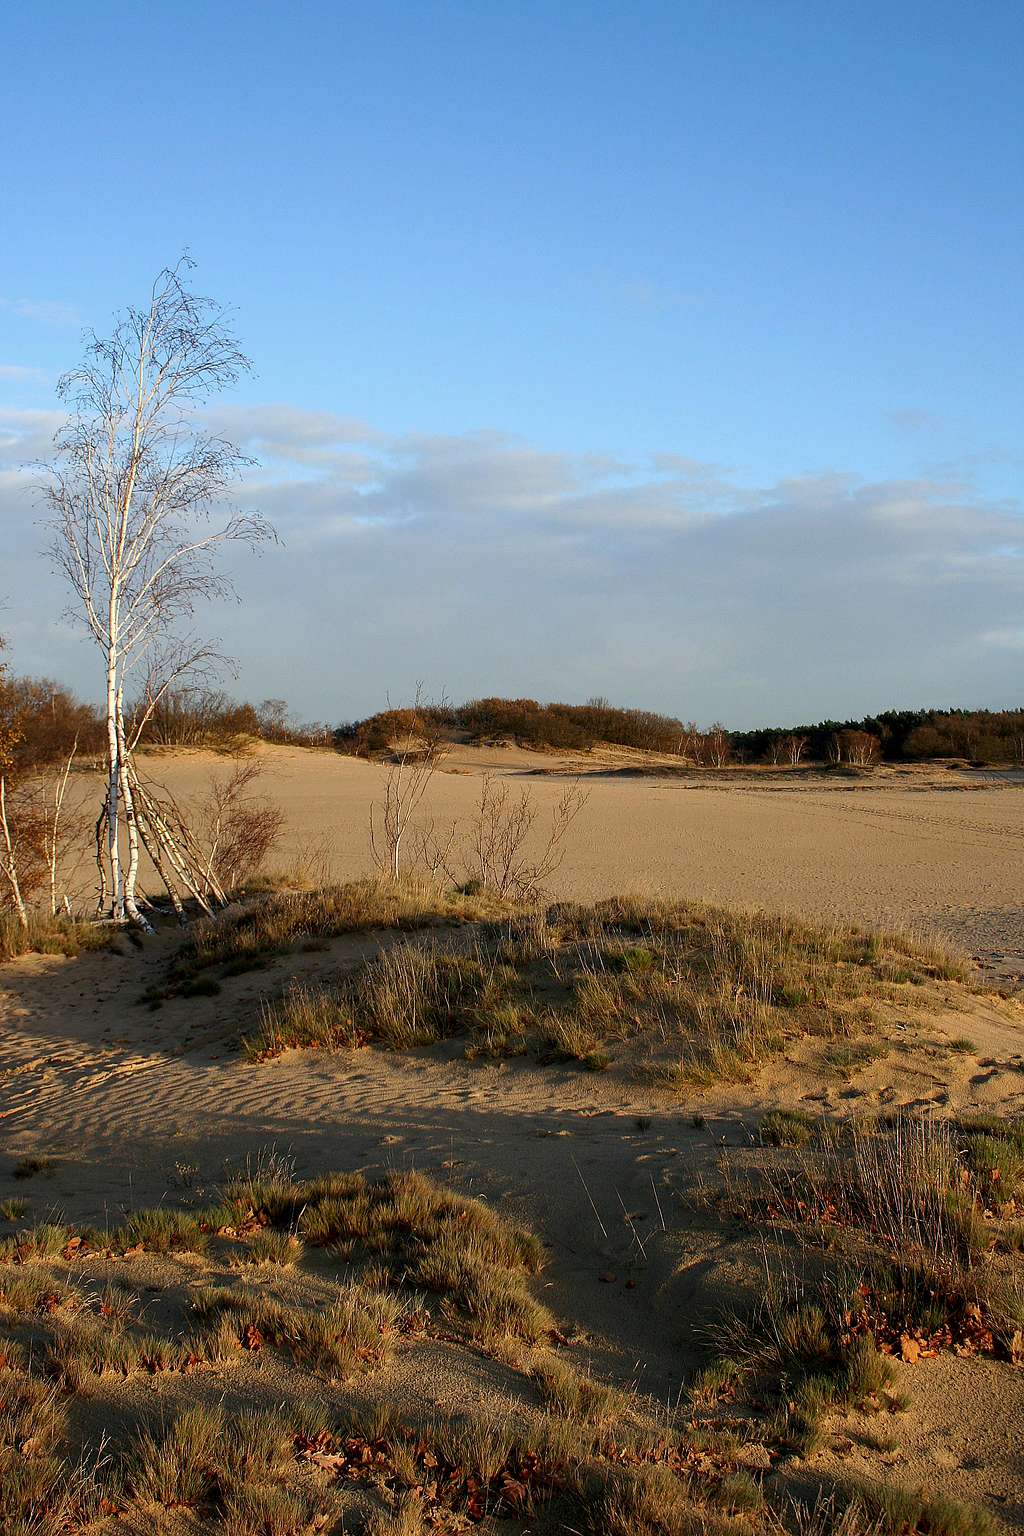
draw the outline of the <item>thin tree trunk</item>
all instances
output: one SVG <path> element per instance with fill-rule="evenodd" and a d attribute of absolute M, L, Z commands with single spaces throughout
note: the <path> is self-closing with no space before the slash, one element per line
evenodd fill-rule
<path fill-rule="evenodd" d="M 60 816 L 73 760 L 77 751 L 77 737 L 62 773 L 58 778 L 54 796 L 54 809 L 49 850 L 50 884 L 50 894 L 51 916 L 57 917 L 56 879 L 58 835 Z"/>
<path fill-rule="evenodd" d="M 96 858 L 99 880 L 96 914 L 97 918 L 103 915 L 106 909 L 107 901 L 107 868 L 104 860 L 103 845 L 103 833 L 108 814 L 108 802 L 105 796 L 100 814 L 95 825 Z"/>
<path fill-rule="evenodd" d="M 144 816 L 144 830 L 148 849 L 151 842 L 171 866 L 182 883 L 209 917 L 213 915 L 213 909 L 200 887 L 197 869 L 195 875 L 190 867 L 188 855 L 181 850 L 154 801 L 140 783 L 133 771 L 133 791 Z M 164 873 L 160 874 L 173 900 L 174 892 Z"/>
<path fill-rule="evenodd" d="M 6 801 L 6 778 L 0 774 L 0 830 L 2 830 L 5 853 L 4 864 L 4 871 L 11 886 L 14 903 L 22 929 L 27 931 L 29 926 L 28 916 L 18 880 L 16 861 L 13 846 L 7 814 Z"/>
<path fill-rule="evenodd" d="M 184 908 L 176 889 L 172 878 L 167 872 L 159 840 L 149 823 L 140 797 L 136 796 L 137 803 L 136 810 L 139 834 L 146 849 L 168 894 L 180 925 L 185 926 L 187 919 Z"/>
<path fill-rule="evenodd" d="M 117 725 L 117 663 L 116 652 L 112 641 L 107 654 L 107 688 L 106 715 L 108 746 L 107 831 L 107 843 L 111 885 L 111 916 L 114 921 L 122 921 L 124 917 L 124 898 L 120 862 L 119 839 L 119 810 L 120 758 Z M 112 600 L 111 607 L 113 625 L 114 604 Z"/>
<path fill-rule="evenodd" d="M 124 807 L 126 834 L 128 846 L 128 864 L 124 882 L 124 900 L 125 914 L 130 922 L 144 931 L 152 932 L 152 927 L 138 908 L 136 894 L 139 860 L 139 838 L 131 780 L 129 755 L 125 740 L 122 693 L 119 688 L 116 698 L 116 733 L 117 737 L 120 793 Z"/>

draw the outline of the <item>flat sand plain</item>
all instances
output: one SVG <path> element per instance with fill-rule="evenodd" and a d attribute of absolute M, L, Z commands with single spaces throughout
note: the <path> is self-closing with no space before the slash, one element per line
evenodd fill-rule
<path fill-rule="evenodd" d="M 658 894 L 794 913 L 808 918 L 849 919 L 882 926 L 922 926 L 939 930 L 962 945 L 993 975 L 1014 976 L 1024 971 L 1024 785 L 1020 775 L 930 766 L 886 767 L 854 774 L 736 770 L 680 773 L 670 763 L 619 750 L 566 757 L 500 748 L 455 747 L 433 779 L 421 811 L 441 827 L 471 819 L 485 771 L 528 789 L 538 807 L 538 837 L 568 780 L 578 774 L 589 799 L 565 843 L 565 860 L 550 884 L 554 896 L 588 900 L 626 892 Z M 350 879 L 371 871 L 367 827 L 370 804 L 383 798 L 386 768 L 333 753 L 273 746 L 260 751 L 265 766 L 260 790 L 285 808 L 287 828 L 273 861 L 278 867 L 305 866 L 314 878 Z M 211 752 L 155 754 L 145 769 L 183 801 L 201 795 L 211 776 L 229 772 L 229 763 Z"/>

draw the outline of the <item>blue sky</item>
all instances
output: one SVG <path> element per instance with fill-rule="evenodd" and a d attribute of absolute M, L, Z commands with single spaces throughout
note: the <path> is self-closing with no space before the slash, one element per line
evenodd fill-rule
<path fill-rule="evenodd" d="M 20 8 L 5 21 L 5 151 L 0 178 L 0 515 L 13 530 L 10 580 L 0 575 L 0 623 L 20 670 L 58 672 L 93 692 L 86 647 L 49 620 L 55 592 L 38 559 L 20 464 L 52 428 L 55 377 L 79 356 L 79 331 L 143 296 L 155 271 L 187 246 L 199 264 L 197 286 L 232 304 L 257 373 L 226 405 L 235 432 L 266 464 L 247 492 L 268 505 L 286 549 L 235 570 L 243 605 L 210 618 L 240 663 L 239 691 L 291 696 L 300 714 L 344 718 L 425 681 L 459 695 L 501 690 L 573 698 L 595 693 L 740 725 L 911 703 L 1017 703 L 1024 636 L 1018 541 L 1024 407 L 1021 258 L 1024 229 L 1024 9 L 1001 1 L 832 5 L 775 0 L 641 4 L 57 4 Z"/>

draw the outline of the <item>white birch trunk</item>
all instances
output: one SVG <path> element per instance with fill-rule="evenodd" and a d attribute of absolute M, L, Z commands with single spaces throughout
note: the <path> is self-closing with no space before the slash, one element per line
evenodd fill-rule
<path fill-rule="evenodd" d="M 124 809 L 124 817 L 128 850 L 128 862 L 124 880 L 124 901 L 125 915 L 128 921 L 147 932 L 152 932 L 152 927 L 139 909 L 137 902 L 137 884 L 139 861 L 139 836 L 131 778 L 129 753 L 126 745 L 123 716 L 123 696 L 119 688 L 116 700 L 116 730 L 118 749 L 120 796 Z"/>
<path fill-rule="evenodd" d="M 5 874 L 11 887 L 13 900 L 21 927 L 27 932 L 29 925 L 27 912 L 21 891 L 17 873 L 17 866 L 7 814 L 6 803 L 6 778 L 0 774 L 0 830 L 2 830 L 4 854 L 3 865 Z"/>
<path fill-rule="evenodd" d="M 56 917 L 58 910 L 56 892 L 56 883 L 59 827 L 61 812 L 73 761 L 77 751 L 77 737 L 63 769 L 58 778 L 54 795 L 54 810 L 49 843 L 50 904 L 52 917 Z"/>
<path fill-rule="evenodd" d="M 107 650 L 107 682 L 106 715 L 108 751 L 107 819 L 107 846 L 111 885 L 111 918 L 115 921 L 124 921 L 124 893 L 120 866 L 119 825 L 120 755 L 117 728 L 117 653 L 112 639 Z M 110 606 L 110 621 L 112 630 L 116 622 L 116 611 L 113 599 Z"/>

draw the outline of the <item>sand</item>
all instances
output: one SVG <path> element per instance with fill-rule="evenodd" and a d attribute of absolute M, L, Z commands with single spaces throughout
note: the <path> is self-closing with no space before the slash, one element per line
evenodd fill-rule
<path fill-rule="evenodd" d="M 233 1042 L 261 1004 L 297 975 L 331 976 L 356 963 L 376 941 L 365 936 L 336 941 L 326 952 L 283 955 L 266 971 L 227 978 L 220 996 L 173 999 L 153 1014 L 135 1003 L 162 971 L 179 939 L 166 924 L 143 948 L 64 959 L 32 955 L 0 970 L 0 1182 L 32 1200 L 32 1220 L 59 1212 L 76 1221 L 116 1219 L 123 1210 L 180 1196 L 183 1185 L 213 1188 L 225 1169 L 263 1147 L 289 1153 L 303 1176 L 330 1168 L 419 1168 L 532 1223 L 551 1247 L 544 1301 L 589 1336 L 583 1362 L 601 1376 L 673 1400 L 700 1357 L 687 1325 L 723 1297 L 749 1257 L 749 1234 L 730 1235 L 692 1219 L 693 1193 L 720 1170 L 721 1155 L 749 1149 L 761 1112 L 782 1103 L 840 1117 L 882 1110 L 1024 1114 L 1024 1006 L 995 995 L 970 1000 L 967 1016 L 938 1013 L 922 1035 L 893 1029 L 891 1054 L 847 1079 L 824 1079 L 798 1044 L 747 1083 L 674 1096 L 627 1075 L 464 1060 L 460 1041 L 404 1054 L 294 1052 L 257 1066 L 242 1061 Z M 588 796 L 552 894 L 587 899 L 625 890 L 674 894 L 830 917 L 933 926 L 965 943 L 1001 982 L 1024 970 L 1019 894 L 1022 845 L 1020 786 L 1007 780 L 931 769 L 831 780 L 820 775 L 638 776 L 627 754 L 584 763 L 501 749 L 477 753 L 461 748 L 432 782 L 428 811 L 439 823 L 470 815 L 484 767 L 528 786 L 544 816 L 581 767 Z M 808 1469 L 813 1478 L 859 1470 L 985 1502 L 1005 1520 L 1024 1524 L 1024 1485 L 1013 1449 L 1024 1433 L 1022 1376 L 1006 1363 L 943 1357 L 904 1371 L 913 1407 L 890 1426 L 899 1446 L 882 1467 L 860 1421 L 837 1424 Z M 289 821 L 277 862 L 343 880 L 367 872 L 366 810 L 383 788 L 384 769 L 330 754 L 280 748 L 265 751 L 264 791 L 284 804 Z M 197 794 L 225 760 L 200 752 L 154 757 L 150 769 L 182 799 Z M 484 1400 L 495 1387 L 439 1369 L 432 1390 L 441 1406 Z M 7 1185 L 15 1158 L 41 1150 L 61 1158 L 53 1179 Z M 971 1049 L 957 1053 L 931 1046 L 967 1034 Z"/>
<path fill-rule="evenodd" d="M 667 760 L 642 759 L 626 750 L 563 757 L 505 748 L 454 747 L 424 799 L 423 814 L 441 827 L 472 817 L 484 770 L 506 777 L 515 789 L 528 788 L 539 810 L 538 832 L 571 778 L 578 774 L 588 799 L 565 845 L 565 860 L 550 884 L 553 895 L 587 900 L 627 891 L 670 895 L 795 913 L 813 919 L 851 919 L 882 926 L 922 925 L 946 933 L 999 974 L 1024 972 L 1024 925 L 1020 897 L 1024 873 L 1024 785 L 1020 775 L 925 767 L 885 768 L 851 777 L 815 772 L 736 771 L 672 776 Z M 332 753 L 275 747 L 262 749 L 262 789 L 287 811 L 286 833 L 273 861 L 279 866 L 302 865 L 319 878 L 349 879 L 371 871 L 366 824 L 371 803 L 383 796 L 385 768 Z M 223 757 L 198 751 L 153 756 L 146 769 L 182 799 L 201 795 L 211 776 L 228 772 Z"/>

